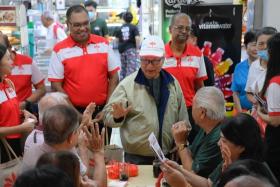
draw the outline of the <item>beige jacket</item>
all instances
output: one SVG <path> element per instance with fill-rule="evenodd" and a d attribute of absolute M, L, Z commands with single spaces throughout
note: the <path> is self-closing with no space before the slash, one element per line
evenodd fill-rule
<path fill-rule="evenodd" d="M 154 98 L 148 92 L 145 84 L 143 84 L 145 79 L 141 70 L 139 70 L 124 79 L 117 87 L 112 94 L 107 104 L 104 109 L 105 114 L 104 119 L 105 124 L 111 127 L 120 127 L 120 134 L 123 147 L 125 152 L 145 156 L 153 156 L 154 154 L 149 145 L 148 137 L 152 131 L 156 135 L 154 136 L 159 137 L 159 123 L 156 104 Z M 165 81 L 161 80 L 161 84 L 168 81 L 167 89 L 169 90 L 170 94 L 168 98 L 163 118 L 162 141 L 162 148 L 165 155 L 172 149 L 173 143 L 173 138 L 171 132 L 171 125 L 179 121 L 184 120 L 188 121 L 188 115 L 181 89 L 177 80 L 164 70 L 160 74 L 165 76 Z M 118 123 L 115 122 L 111 113 L 112 110 L 111 103 L 122 102 L 124 106 L 131 105 L 132 109 L 127 115 L 123 121 Z"/>

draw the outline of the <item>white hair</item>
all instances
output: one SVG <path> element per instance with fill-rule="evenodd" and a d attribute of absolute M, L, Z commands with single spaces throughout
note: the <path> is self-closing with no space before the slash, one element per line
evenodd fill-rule
<path fill-rule="evenodd" d="M 206 109 L 206 115 L 209 119 L 216 120 L 221 120 L 224 118 L 225 112 L 225 103 L 224 96 L 220 89 L 217 88 L 213 86 L 208 86 L 210 87 L 203 87 L 199 89 L 196 93 L 195 97 L 195 101 L 198 106 Z"/>
<path fill-rule="evenodd" d="M 47 19 L 49 19 L 54 20 L 54 18 L 55 20 L 54 13 L 48 10 L 46 12 L 45 10 L 42 14 L 42 16 L 43 16 Z"/>
<path fill-rule="evenodd" d="M 69 103 L 67 101 L 68 96 L 66 94 L 59 92 L 50 92 L 52 93 L 47 93 L 45 96 L 40 99 L 38 103 L 39 117 L 39 121 L 42 122 L 43 114 L 47 109 L 53 106 L 61 104 L 64 105 L 69 105 Z"/>

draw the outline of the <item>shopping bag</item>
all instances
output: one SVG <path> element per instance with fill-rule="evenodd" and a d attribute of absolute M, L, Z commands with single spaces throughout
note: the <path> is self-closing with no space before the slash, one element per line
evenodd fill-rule
<path fill-rule="evenodd" d="M 22 162 L 22 158 L 17 156 L 5 138 L 1 138 L 1 140 L 9 157 L 10 161 L 3 163 L 0 164 L 0 187 L 12 187 L 15 181 L 21 167 Z M 11 154 L 15 157 L 13 160 Z"/>

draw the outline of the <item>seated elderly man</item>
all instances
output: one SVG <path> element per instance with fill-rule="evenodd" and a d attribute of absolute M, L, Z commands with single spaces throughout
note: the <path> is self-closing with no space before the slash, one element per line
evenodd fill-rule
<path fill-rule="evenodd" d="M 43 114 L 47 109 L 53 106 L 61 104 L 62 105 L 69 105 L 69 104 L 66 99 L 67 99 L 67 95 L 64 94 L 60 92 L 53 92 L 49 93 L 40 99 L 38 103 L 39 115 L 39 125 L 37 125 L 35 129 L 29 134 L 25 142 L 24 148 L 24 152 L 26 152 L 28 149 L 36 144 L 43 144 L 44 140 L 43 133 L 43 128 L 42 124 Z"/>
<path fill-rule="evenodd" d="M 189 124 L 187 112 L 181 89 L 176 79 L 172 77 L 169 73 L 162 69 L 163 62 L 165 57 L 164 46 L 163 40 L 156 36 L 149 36 L 143 41 L 140 53 L 141 68 L 136 72 L 128 76 L 117 86 L 104 109 L 104 123 L 111 127 L 120 127 L 120 131 L 121 139 L 125 153 L 125 161 L 136 164 L 151 164 L 155 158 L 154 154 L 149 145 L 148 136 L 153 132 L 157 138 L 159 143 L 162 148 L 165 155 L 172 149 L 173 141 L 171 130 L 171 125 L 179 121 L 185 121 L 185 125 Z"/>
<path fill-rule="evenodd" d="M 23 171 L 35 167 L 37 161 L 41 155 L 48 152 L 63 151 L 67 151 L 76 152 L 75 147 L 78 142 L 78 137 L 80 133 L 81 129 L 79 122 L 78 114 L 74 108 L 70 106 L 64 105 L 56 105 L 51 107 L 44 112 L 42 123 L 44 127 L 43 136 L 44 134 L 44 143 L 30 147 L 24 154 L 22 168 Z M 102 132 L 100 137 L 99 132 L 98 124 L 91 128 L 91 135 L 88 131 L 88 127 L 93 126 L 92 122 L 88 122 L 87 126 L 84 126 L 83 130 L 84 130 L 87 136 L 89 143 L 89 148 L 93 153 L 93 158 L 95 162 L 95 169 L 99 172 L 94 172 L 93 179 L 97 181 L 98 186 L 106 186 L 107 184 L 106 171 L 104 157 L 104 129 Z M 86 175 L 83 171 L 82 175 Z"/>
<path fill-rule="evenodd" d="M 203 87 L 198 90 L 193 100 L 192 115 L 195 122 L 201 129 L 190 146 L 186 143 L 188 136 L 188 131 L 183 122 L 179 122 L 173 125 L 172 129 L 172 133 L 176 144 L 178 148 L 178 153 L 181 159 L 184 169 L 192 171 L 201 176 L 206 177 L 213 171 L 222 160 L 218 143 L 220 136 L 220 122 L 224 119 L 225 107 L 225 102 L 223 93 L 219 89 L 215 87 Z"/>

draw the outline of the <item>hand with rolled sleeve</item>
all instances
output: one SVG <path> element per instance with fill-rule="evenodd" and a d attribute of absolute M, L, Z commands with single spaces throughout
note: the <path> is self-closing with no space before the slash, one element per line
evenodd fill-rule
<path fill-rule="evenodd" d="M 187 121 L 180 121 L 172 125 L 172 134 L 175 141 L 175 143 L 177 146 L 181 144 L 186 144 L 186 143 L 190 129 L 190 125 L 185 122 Z"/>
<path fill-rule="evenodd" d="M 119 103 L 113 103 L 112 106 L 112 110 L 111 114 L 113 115 L 114 120 L 123 119 L 132 109 L 132 107 L 131 106 L 127 106 L 126 109 L 121 102 Z"/>

